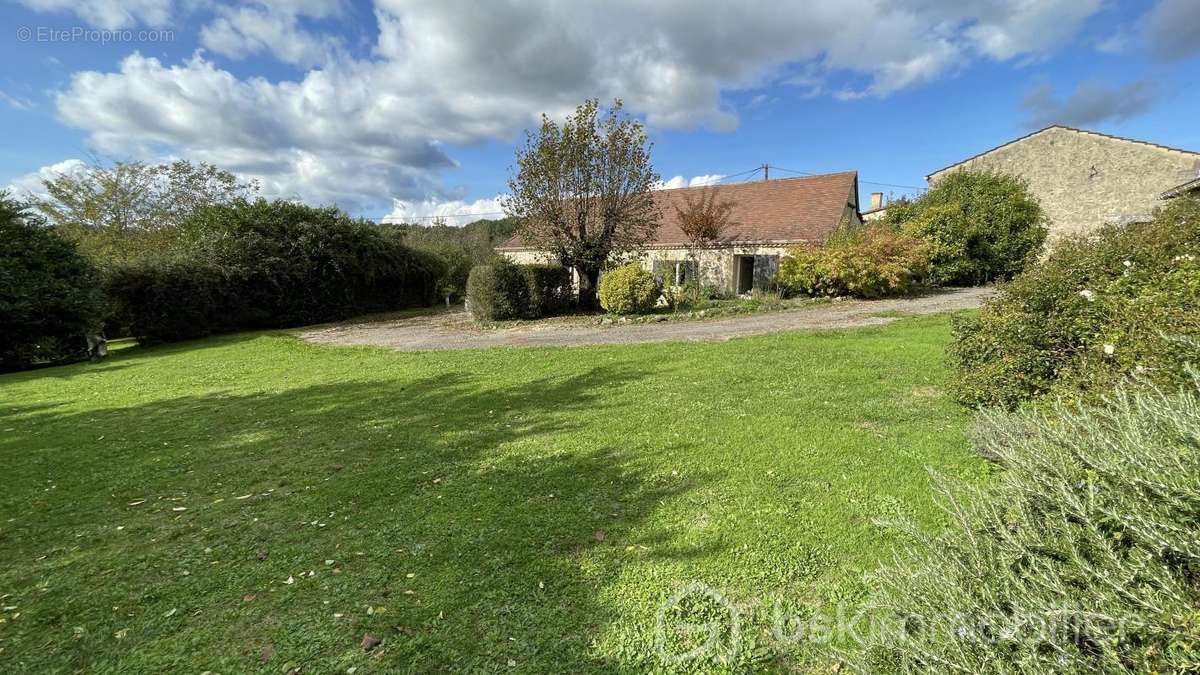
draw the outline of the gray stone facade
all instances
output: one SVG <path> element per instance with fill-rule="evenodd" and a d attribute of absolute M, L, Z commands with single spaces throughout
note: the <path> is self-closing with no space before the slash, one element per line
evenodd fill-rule
<path fill-rule="evenodd" d="M 1128 222 L 1148 219 L 1156 208 L 1163 205 L 1161 195 L 1166 191 L 1200 175 L 1200 153 L 1178 150 L 1143 142 L 1058 126 L 1052 126 L 931 174 L 926 178 L 931 185 L 951 172 L 961 170 L 989 170 L 1017 175 L 1026 179 L 1051 221 L 1051 239 L 1070 234 L 1088 232 L 1107 222 Z"/>

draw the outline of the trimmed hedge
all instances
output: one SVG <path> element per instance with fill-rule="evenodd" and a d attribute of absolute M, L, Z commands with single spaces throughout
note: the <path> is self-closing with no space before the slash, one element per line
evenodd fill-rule
<path fill-rule="evenodd" d="M 538 264 L 518 265 L 501 257 L 492 264 L 473 267 L 467 282 L 467 300 L 471 313 L 476 319 L 493 321 L 523 318 L 529 319 L 563 313 L 573 308 L 575 300 L 571 272 L 566 267 Z"/>
<path fill-rule="evenodd" d="M 233 330 L 295 326 L 347 318 L 354 315 L 434 303 L 444 263 L 433 254 L 412 250 L 373 224 L 354 220 L 334 208 L 316 208 L 290 202 L 257 200 L 203 208 L 185 220 L 179 248 L 168 256 L 138 260 L 109 270 L 106 286 L 116 308 L 115 323 L 125 326 L 139 340 L 148 342 L 187 339 Z"/>
<path fill-rule="evenodd" d="M 16 370 L 42 363 L 53 363 L 81 358 L 87 355 L 86 334 L 100 332 L 105 307 L 96 271 L 74 244 L 59 236 L 22 203 L 10 199 L 0 192 L 0 336 L 0 370 Z"/>
<path fill-rule="evenodd" d="M 631 263 L 605 273 L 600 280 L 598 291 L 601 306 L 607 311 L 618 314 L 641 314 L 653 310 L 662 291 L 658 281 L 652 273 L 643 269 L 639 263 Z"/>
<path fill-rule="evenodd" d="M 856 228 L 844 226 L 834 233 L 824 245 L 808 245 L 792 248 L 781 262 L 776 281 L 789 294 L 838 297 L 879 298 L 911 292 L 928 273 L 929 265 L 928 247 L 923 241 L 902 235 L 894 228 L 884 224 L 867 224 Z"/>
<path fill-rule="evenodd" d="M 1174 200 L 1149 223 L 1105 226 L 1096 235 L 1060 241 L 1048 257 L 1006 285 L 974 316 L 956 319 L 950 356 L 957 369 L 956 395 L 968 405 L 999 405 L 1009 407 L 1049 395 L 1088 399 L 1109 390 L 1117 382 L 1131 377 L 1171 386 L 1187 382 L 1184 364 L 1200 362 L 1200 199 L 1182 198 Z"/>

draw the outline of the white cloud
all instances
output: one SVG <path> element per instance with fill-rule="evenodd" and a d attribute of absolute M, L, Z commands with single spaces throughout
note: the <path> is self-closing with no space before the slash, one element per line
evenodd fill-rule
<path fill-rule="evenodd" d="M 337 2 L 292 3 L 251 4 L 239 7 L 221 7 L 217 9 L 218 16 L 202 28 L 200 38 L 203 45 L 214 52 L 237 59 L 260 53 L 270 53 L 283 62 L 301 66 L 317 66 L 332 60 L 340 48 L 340 40 L 306 31 L 300 24 L 300 16 L 324 17 L 336 13 L 339 8 Z"/>
<path fill-rule="evenodd" d="M 503 217 L 502 194 L 489 199 L 481 199 L 469 202 L 461 200 L 451 200 L 443 201 L 431 199 L 419 201 L 394 200 L 392 211 L 384 217 L 383 222 L 396 223 L 414 223 L 429 224 L 440 219 L 451 225 L 463 225 L 484 218 L 496 219 Z"/>
<path fill-rule="evenodd" d="M 695 176 L 689 179 L 681 175 L 677 175 L 665 181 L 660 181 L 654 189 L 673 189 L 686 187 L 709 186 L 718 184 L 724 176 L 723 174 L 708 174 L 704 175 Z"/>
<path fill-rule="evenodd" d="M 79 159 L 68 159 L 39 169 L 13 179 L 6 187 L 9 193 L 22 199 L 31 195 L 38 196 L 46 195 L 42 181 L 50 180 L 62 174 L 73 174 L 83 171 L 88 167 L 87 163 Z"/>
<path fill-rule="evenodd" d="M 0 91 L 0 101 L 17 110 L 29 110 L 33 108 L 34 104 L 31 100 L 21 97 L 11 95 L 1 90 Z"/>
<path fill-rule="evenodd" d="M 881 96 L 942 77 L 974 59 L 1034 57 L 1058 46 L 1075 32 L 1099 0 L 814 0 L 805 2 L 698 0 L 648 3 L 631 0 L 562 3 L 554 0 L 517 0 L 481 3 L 470 0 L 376 0 L 378 35 L 369 55 L 357 58 L 333 47 L 337 39 L 311 33 L 296 17 L 335 16 L 338 8 L 318 0 L 299 0 L 280 10 L 275 3 L 222 10 L 201 37 L 213 52 L 235 57 L 268 52 L 287 62 L 321 65 L 293 82 L 237 77 L 201 54 L 174 65 L 133 53 L 113 72 L 77 72 L 56 99 L 60 120 L 87 133 L 92 147 L 109 154 L 149 159 L 168 153 L 209 161 L 261 179 L 268 192 L 318 201 L 385 204 L 395 197 L 415 203 L 453 198 L 438 186 L 437 171 L 452 166 L 448 146 L 513 137 L 544 112 L 560 116 L 586 97 L 621 98 L 653 127 L 733 129 L 739 119 L 722 94 L 802 77 L 809 93 L 822 92 L 829 77 L 852 76 L 858 84 L 841 89 L 841 97 Z M 254 21 L 235 22 L 243 13 Z"/>
<path fill-rule="evenodd" d="M 1195 0 L 1162 0 L 1142 19 L 1141 26 L 1145 40 L 1159 59 L 1167 61 L 1176 61 L 1185 59 L 1200 52 L 1200 3 Z"/>
<path fill-rule="evenodd" d="M 24 5 L 36 11 L 47 12 L 71 12 L 95 28 L 112 30 L 145 25 L 156 27 L 166 27 L 171 20 L 174 9 L 173 0 L 18 0 Z"/>

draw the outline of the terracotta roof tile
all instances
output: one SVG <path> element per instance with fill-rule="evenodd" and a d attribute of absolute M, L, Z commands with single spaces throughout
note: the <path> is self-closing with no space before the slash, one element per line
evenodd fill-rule
<path fill-rule="evenodd" d="M 737 224 L 728 232 L 731 242 L 777 242 L 788 243 L 823 240 L 839 223 L 856 187 L 858 173 L 852 171 L 818 176 L 779 179 L 715 186 L 719 199 L 736 202 L 730 218 Z M 663 217 L 663 222 L 651 246 L 668 246 L 685 244 L 687 240 L 680 229 L 674 206 L 685 208 L 687 197 L 698 194 L 704 187 L 691 187 L 658 191 L 654 193 Z M 515 236 L 499 246 L 497 250 L 518 250 L 528 248 Z"/>

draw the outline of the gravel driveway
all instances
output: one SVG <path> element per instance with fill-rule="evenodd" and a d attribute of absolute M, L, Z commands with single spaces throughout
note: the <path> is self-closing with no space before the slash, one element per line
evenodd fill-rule
<path fill-rule="evenodd" d="M 886 324 L 894 320 L 896 316 L 877 316 L 882 313 L 909 315 L 928 314 L 979 307 L 993 292 L 992 288 L 967 288 L 942 291 L 921 297 L 870 301 L 844 301 L 810 307 L 718 319 L 606 325 L 534 324 L 498 329 L 479 329 L 463 311 L 365 323 L 349 323 L 305 331 L 303 339 L 326 344 L 383 346 L 403 351 L 421 351 L 451 349 L 470 349 L 505 346 L 570 346 L 628 344 L 673 341 L 712 341 L 784 331 L 845 328 Z"/>

